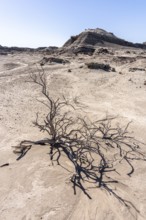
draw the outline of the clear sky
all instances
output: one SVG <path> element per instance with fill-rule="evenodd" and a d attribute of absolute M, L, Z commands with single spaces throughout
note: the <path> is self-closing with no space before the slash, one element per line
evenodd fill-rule
<path fill-rule="evenodd" d="M 28 47 L 51 46 L 62 46 L 70 36 L 78 34 L 88 28 L 101 28 L 113 33 L 117 36 L 133 42 L 142 42 L 146 41 L 146 0 L 0 0 L 0 45 L 5 46 L 21 46 Z"/>

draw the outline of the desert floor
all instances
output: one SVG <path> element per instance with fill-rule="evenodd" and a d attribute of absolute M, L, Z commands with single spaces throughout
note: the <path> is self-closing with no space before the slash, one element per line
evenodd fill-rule
<path fill-rule="evenodd" d="M 9 166 L 0 168 L 0 219 L 3 220 L 72 220 L 121 220 L 146 219 L 146 162 L 142 161 L 134 161 L 135 171 L 131 178 L 125 174 L 127 167 L 123 167 L 121 171 L 122 175 L 117 177 L 120 183 L 114 186 L 122 198 L 130 201 L 133 205 L 129 210 L 115 198 L 103 189 L 91 189 L 90 192 L 93 200 L 89 200 L 79 189 L 74 196 L 72 185 L 69 181 L 70 173 L 61 167 L 55 164 L 52 166 L 48 154 L 49 150 L 48 146 L 34 146 L 21 160 L 16 161 L 17 155 L 13 153 L 12 146 L 17 145 L 20 141 L 25 139 L 32 140 L 38 140 L 45 137 L 46 133 L 41 133 L 31 122 L 35 120 L 37 111 L 45 114 L 46 110 L 37 99 L 41 98 L 41 93 L 40 88 L 30 82 L 29 79 L 30 72 L 37 72 L 36 63 L 42 59 L 43 55 L 23 53 L 4 56 L 0 56 L 0 160 L 0 164 L 9 163 Z M 47 76 L 49 92 L 54 96 L 59 97 L 63 95 L 70 99 L 77 96 L 82 104 L 85 105 L 84 111 L 88 116 L 100 119 L 107 114 L 118 116 L 117 120 L 123 125 L 132 120 L 130 128 L 134 136 L 142 142 L 146 143 L 146 71 L 138 71 L 130 72 L 129 68 L 146 68 L 146 52 L 142 55 L 142 50 L 131 50 L 131 53 L 127 55 L 124 49 L 117 49 L 113 55 L 96 55 L 90 56 L 84 55 L 79 55 L 73 58 L 65 57 L 70 60 L 70 64 L 46 64 L 44 68 Z M 86 67 L 85 63 L 91 61 L 106 62 L 116 69 L 116 72 L 107 72 L 99 70 L 91 70 Z M 123 61 L 116 59 L 119 56 L 127 56 L 136 58 L 134 62 Z M 67 168 L 71 168 L 65 157 L 62 162 Z M 146 152 L 144 145 L 142 151 Z"/>

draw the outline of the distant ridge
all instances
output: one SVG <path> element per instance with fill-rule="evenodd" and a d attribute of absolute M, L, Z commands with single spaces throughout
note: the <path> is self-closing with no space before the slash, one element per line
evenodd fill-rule
<path fill-rule="evenodd" d="M 56 53 L 57 54 L 68 53 L 75 54 L 82 53 L 92 55 L 95 51 L 97 46 L 104 47 L 116 47 L 114 46 L 130 47 L 144 49 L 146 49 L 146 41 L 142 44 L 138 43 L 133 43 L 120 38 L 119 38 L 112 33 L 99 28 L 95 28 L 97 29 L 87 29 L 79 34 L 74 36 L 71 36 L 69 40 L 67 40 L 63 46 L 59 48 L 54 46 L 44 47 L 39 47 L 35 49 L 34 48 L 20 47 L 11 47 L 1 46 L 0 44 L 0 55 L 6 55 L 10 53 L 20 52 L 46 52 L 48 55 Z"/>
<path fill-rule="evenodd" d="M 54 46 L 46 47 L 39 47 L 35 49 L 34 48 L 22 47 L 13 47 L 1 46 L 0 44 L 0 55 L 8 55 L 6 54 L 11 53 L 20 52 L 18 53 L 25 52 L 42 52 L 46 51 L 48 52 L 52 52 L 57 49 L 59 48 Z"/>

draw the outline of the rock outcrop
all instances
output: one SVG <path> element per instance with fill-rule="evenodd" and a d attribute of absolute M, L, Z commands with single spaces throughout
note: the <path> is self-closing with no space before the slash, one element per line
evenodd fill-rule
<path fill-rule="evenodd" d="M 94 48 L 96 46 L 101 46 L 103 47 L 108 45 L 108 44 L 112 45 L 116 45 L 128 47 L 132 47 L 146 49 L 146 46 L 143 44 L 135 44 L 119 38 L 114 35 L 113 33 L 105 31 L 105 30 L 97 28 L 98 29 L 88 29 L 79 34 L 80 35 L 72 36 L 63 46 L 63 48 L 73 48 L 89 46 Z"/>

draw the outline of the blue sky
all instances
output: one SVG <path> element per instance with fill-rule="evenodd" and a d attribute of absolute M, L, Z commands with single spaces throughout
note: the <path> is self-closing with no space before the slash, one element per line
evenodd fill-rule
<path fill-rule="evenodd" d="M 7 46 L 25 46 L 29 47 L 50 46 L 62 46 L 70 36 L 78 34 L 88 28 L 102 28 L 110 32 L 112 32 L 117 36 L 133 42 L 142 42 L 146 41 L 146 0 L 0 0 L 0 45 Z"/>

